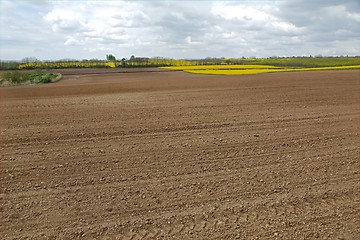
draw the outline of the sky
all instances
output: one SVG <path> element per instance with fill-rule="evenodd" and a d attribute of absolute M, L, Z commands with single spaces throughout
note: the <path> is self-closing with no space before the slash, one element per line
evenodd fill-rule
<path fill-rule="evenodd" d="M 234 0 L 230 1 L 180 0 L 117 1 L 51 0 L 0 0 L 0 60 L 20 60 L 26 57 L 34 57 L 40 60 L 79 59 L 104 59 L 107 54 L 114 54 L 118 59 L 128 58 L 132 55 L 143 57 L 153 57 L 157 56 L 180 59 L 191 59 L 211 57 L 256 57 L 321 55 L 326 56 L 338 56 L 343 55 L 360 56 L 360 0 L 308 0 L 250 1 Z"/>

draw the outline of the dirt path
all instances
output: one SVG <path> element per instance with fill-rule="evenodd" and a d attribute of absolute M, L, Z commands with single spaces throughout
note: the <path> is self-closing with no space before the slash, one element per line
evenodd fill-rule
<path fill-rule="evenodd" d="M 268 74 L 252 76 L 216 76 L 192 75 L 181 72 L 163 72 L 113 73 L 100 70 L 102 74 L 89 74 L 79 71 L 79 75 L 64 75 L 64 79 L 56 84 L 0 89 L 2 109 L 1 144 L 1 239 L 252 239 L 358 239 L 360 222 L 359 209 L 359 71 L 335 71 Z"/>

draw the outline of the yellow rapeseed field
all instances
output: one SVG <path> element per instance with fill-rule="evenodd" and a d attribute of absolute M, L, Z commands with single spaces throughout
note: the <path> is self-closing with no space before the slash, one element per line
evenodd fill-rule
<path fill-rule="evenodd" d="M 334 70 L 345 69 L 360 69 L 360 65 L 356 66 L 345 66 L 327 67 L 305 68 L 283 68 L 274 66 L 264 65 L 205 65 L 199 66 L 186 66 L 166 67 L 163 68 L 167 69 L 176 70 L 180 70 L 191 73 L 198 74 L 222 75 L 238 75 L 257 74 L 264 73 L 283 72 L 306 71 Z"/>
<path fill-rule="evenodd" d="M 268 65 L 194 65 L 192 66 L 177 66 L 163 67 L 164 69 L 181 70 L 187 71 L 190 70 L 228 70 L 247 69 L 277 69 L 281 67 L 272 66 Z"/>
<path fill-rule="evenodd" d="M 95 61 L 80 62 L 74 61 L 68 61 L 66 62 L 40 62 L 24 63 L 18 66 L 17 68 L 21 70 L 22 69 L 50 69 L 69 68 L 115 68 L 116 66 L 115 62 Z"/>

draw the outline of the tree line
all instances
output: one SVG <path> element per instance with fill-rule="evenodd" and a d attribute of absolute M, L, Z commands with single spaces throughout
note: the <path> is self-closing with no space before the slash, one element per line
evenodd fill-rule
<path fill-rule="evenodd" d="M 346 56 L 336 57 L 311 56 L 307 57 L 281 57 L 259 58 L 247 58 L 243 57 L 239 58 L 216 58 L 194 59 L 189 60 L 158 57 L 154 57 L 150 58 L 146 57 L 137 57 L 133 55 L 129 59 L 124 58 L 118 59 L 112 54 L 107 54 L 104 60 L 94 59 L 72 60 L 74 59 L 64 59 L 57 61 L 41 61 L 32 57 L 25 58 L 21 61 L 0 61 L 0 69 L 3 70 L 28 69 L 47 69 L 70 68 L 125 68 L 148 67 L 182 66 L 201 65 L 240 65 L 244 64 L 259 65 L 268 65 L 284 67 L 321 67 L 344 66 L 360 65 L 360 56 L 350 57 Z"/>

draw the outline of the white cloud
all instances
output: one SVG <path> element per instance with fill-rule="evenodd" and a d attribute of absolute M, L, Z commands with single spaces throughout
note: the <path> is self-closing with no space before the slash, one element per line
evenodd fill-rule
<path fill-rule="evenodd" d="M 297 55 L 305 53 L 314 55 L 319 54 L 360 55 L 359 42 L 360 4 L 350 0 L 308 1 L 303 0 L 261 1 L 178 1 L 171 0 L 146 1 L 76 1 L 0 0 L 2 33 L 0 37 L 0 59 L 20 59 L 27 56 L 32 56 L 42 59 L 81 58 L 103 58 L 107 54 L 111 53 L 118 57 L 141 56 L 159 56 L 179 58 L 190 58 L 222 56 L 230 57 L 249 56 Z"/>
<path fill-rule="evenodd" d="M 272 16 L 267 13 L 263 10 L 267 10 L 271 9 L 271 6 L 267 5 L 261 6 L 260 7 L 245 5 L 247 4 L 243 3 L 236 5 L 232 4 L 234 3 L 228 4 L 222 2 L 218 2 L 220 3 L 215 3 L 211 11 L 211 13 L 219 17 L 229 20 L 236 19 L 240 20 L 253 21 L 262 21 L 271 20 Z"/>
<path fill-rule="evenodd" d="M 0 8 L 3 12 L 4 11 L 8 10 L 14 7 L 15 6 L 13 2 L 11 1 L 0 1 Z"/>
<path fill-rule="evenodd" d="M 77 45 L 81 45 L 81 42 L 73 37 L 69 37 L 65 42 L 64 45 L 71 46 Z"/>
<path fill-rule="evenodd" d="M 187 36 L 185 39 L 185 42 L 189 44 L 191 44 L 192 43 L 191 36 Z"/>
<path fill-rule="evenodd" d="M 294 24 L 282 21 L 281 21 L 276 20 L 272 22 L 266 25 L 269 26 L 270 26 L 276 30 L 278 30 L 287 33 L 301 34 L 302 32 L 302 28 L 296 27 Z"/>
<path fill-rule="evenodd" d="M 221 2 L 214 5 L 211 12 L 216 16 L 228 20 L 237 20 L 238 24 L 248 29 L 255 28 L 259 29 L 264 28 L 264 32 L 271 30 L 297 34 L 301 33 L 301 29 L 293 24 L 280 19 L 272 14 L 279 10 L 275 7 L 267 4 L 263 5 L 257 5 L 249 6 L 249 4 L 241 3 L 238 5 L 234 5 L 234 2 L 228 3 Z"/>

